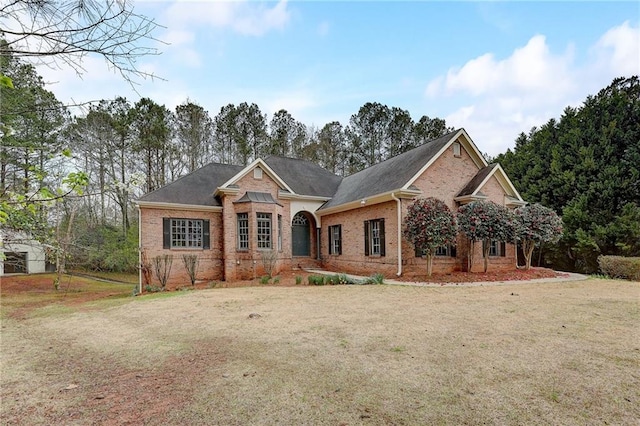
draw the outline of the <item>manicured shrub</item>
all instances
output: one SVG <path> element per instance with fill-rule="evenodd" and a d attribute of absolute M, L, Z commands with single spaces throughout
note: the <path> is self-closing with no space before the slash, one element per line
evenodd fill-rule
<path fill-rule="evenodd" d="M 470 203 L 462 206 L 458 209 L 457 218 L 460 232 L 463 232 L 470 243 L 470 253 L 474 253 L 475 245 L 477 241 L 483 242 L 484 272 L 487 272 L 490 246 L 491 241 L 505 242 L 514 240 L 518 228 L 518 224 L 513 213 L 504 206 L 495 203 L 490 201 L 474 201 Z M 473 264 L 473 255 L 468 255 L 468 270 L 471 271 Z"/>
<path fill-rule="evenodd" d="M 516 232 L 517 239 L 521 242 L 525 258 L 525 269 L 530 269 L 531 265 L 531 260 L 534 248 L 542 243 L 555 243 L 561 238 L 563 231 L 562 219 L 551 209 L 536 203 L 520 207 L 515 210 L 518 226 Z"/>
<path fill-rule="evenodd" d="M 441 200 L 431 197 L 417 200 L 413 204 L 409 206 L 405 221 L 403 232 L 405 238 L 413 244 L 417 251 L 423 253 L 427 261 L 427 275 L 431 277 L 432 271 L 432 260 L 438 247 L 456 244 L 457 232 L 457 223 L 455 215 L 451 212 L 448 206 Z"/>
<path fill-rule="evenodd" d="M 640 257 L 607 256 L 603 255 L 598 257 L 598 263 L 601 271 L 611 278 L 630 279 L 628 280 L 640 281 Z"/>

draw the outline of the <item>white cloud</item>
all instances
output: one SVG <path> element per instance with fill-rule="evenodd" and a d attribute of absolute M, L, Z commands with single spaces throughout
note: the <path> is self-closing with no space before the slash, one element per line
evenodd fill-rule
<path fill-rule="evenodd" d="M 171 5 L 166 11 L 166 18 L 173 26 L 189 28 L 195 25 L 206 25 L 221 29 L 229 29 L 242 35 L 261 36 L 272 30 L 282 30 L 290 20 L 291 14 L 287 7 L 287 0 L 281 0 L 274 5 L 272 3 L 245 1 L 205 2 L 179 1 Z"/>
<path fill-rule="evenodd" d="M 438 77 L 430 82 L 427 88 L 427 95 L 434 96 L 441 94 L 450 94 L 458 92 L 465 92 L 475 96 L 484 95 L 490 93 L 510 93 L 514 91 L 531 92 L 553 89 L 565 91 L 571 87 L 571 80 L 567 68 L 573 57 L 570 49 L 562 55 L 555 55 L 550 52 L 544 36 L 536 35 L 523 47 L 515 49 L 511 56 L 502 60 L 496 60 L 492 53 L 487 53 L 469 61 L 460 68 L 453 68 L 448 71 L 445 77 Z"/>
<path fill-rule="evenodd" d="M 626 76 L 640 74 L 640 26 L 634 28 L 630 26 L 628 20 L 621 25 L 610 29 L 600 38 L 592 50 L 595 52 L 599 66 L 608 72 L 612 77 L 625 75 Z"/>
<path fill-rule="evenodd" d="M 626 22 L 607 31 L 590 49 L 591 55 L 584 64 L 577 64 L 574 55 L 574 46 L 570 43 L 563 52 L 552 52 L 544 35 L 535 35 L 523 46 L 516 48 L 508 57 L 501 59 L 489 52 L 470 60 L 460 67 L 451 68 L 444 74 L 433 78 L 425 87 L 425 96 L 431 100 L 439 99 L 453 106 L 452 111 L 443 113 L 448 125 L 456 127 L 465 127 L 481 148 L 493 156 L 513 146 L 515 139 L 520 132 L 527 133 L 534 126 L 541 126 L 552 118 L 558 118 L 567 106 L 579 106 L 587 96 L 610 84 L 614 77 L 640 74 L 640 29 Z"/>

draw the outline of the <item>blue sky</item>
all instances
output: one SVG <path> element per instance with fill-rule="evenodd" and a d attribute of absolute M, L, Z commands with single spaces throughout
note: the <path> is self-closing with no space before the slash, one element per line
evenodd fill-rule
<path fill-rule="evenodd" d="M 159 45 L 162 55 L 140 59 L 138 66 L 165 79 L 141 82 L 137 94 L 97 58 L 88 58 L 83 65 L 87 71 L 80 80 L 71 69 L 39 69 L 59 100 L 79 102 L 123 96 L 134 102 L 144 95 L 172 109 L 188 98 L 206 108 L 213 118 L 226 103 L 255 102 L 269 118 L 282 107 L 303 123 L 320 127 L 334 119 L 345 125 L 365 102 L 378 102 L 408 110 L 416 121 L 423 115 L 445 118 L 450 126 L 465 127 L 481 150 L 495 156 L 513 145 L 518 134 L 561 114 L 566 105 L 578 106 L 586 97 L 609 84 L 614 77 L 640 74 L 640 2 L 486 2 L 296 1 L 264 2 L 148 1 L 136 3 L 136 11 L 152 17 L 165 28 L 154 34 L 169 45 Z"/>

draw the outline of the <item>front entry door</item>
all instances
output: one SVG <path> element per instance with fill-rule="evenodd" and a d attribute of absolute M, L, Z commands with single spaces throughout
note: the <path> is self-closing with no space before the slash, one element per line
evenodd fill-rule
<path fill-rule="evenodd" d="M 299 213 L 294 216 L 292 223 L 292 252 L 293 256 L 310 256 L 310 225 L 308 219 L 300 213 Z"/>

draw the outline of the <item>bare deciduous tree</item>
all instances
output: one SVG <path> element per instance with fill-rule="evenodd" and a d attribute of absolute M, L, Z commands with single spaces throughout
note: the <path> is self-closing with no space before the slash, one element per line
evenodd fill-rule
<path fill-rule="evenodd" d="M 195 285 L 196 277 L 199 261 L 198 256 L 194 254 L 183 254 L 182 257 L 183 263 L 188 274 L 193 287 Z"/>

